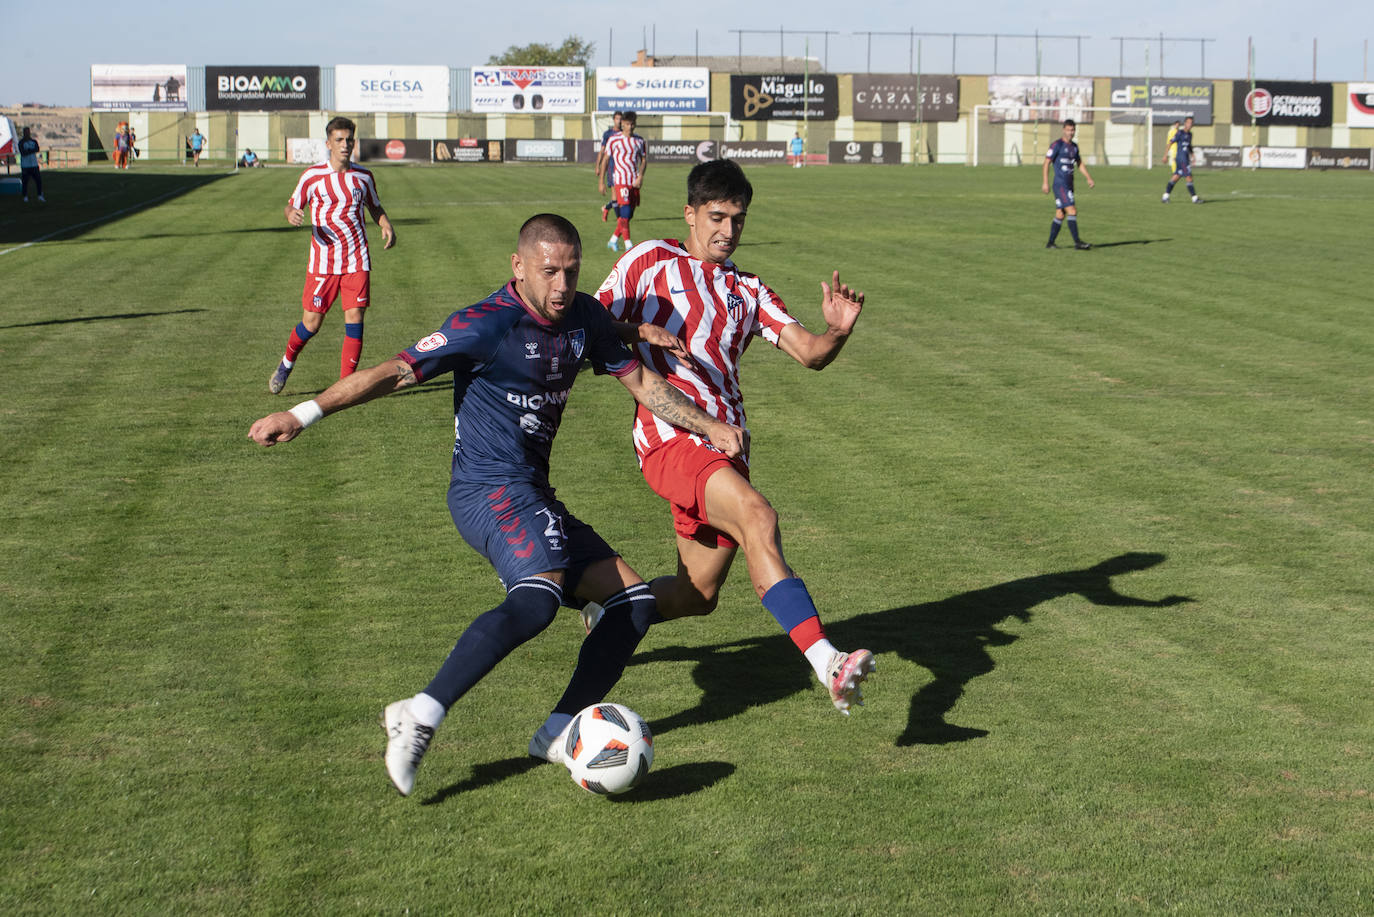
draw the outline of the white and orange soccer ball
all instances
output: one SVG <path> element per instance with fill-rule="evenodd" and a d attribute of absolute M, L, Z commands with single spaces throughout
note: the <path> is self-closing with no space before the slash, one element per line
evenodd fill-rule
<path fill-rule="evenodd" d="M 563 759 L 575 783 L 593 794 L 612 795 L 623 793 L 638 785 L 648 772 L 654 758 L 653 739 L 649 727 L 639 715 L 624 705 L 604 702 L 587 707 L 574 716 L 566 731 Z"/>

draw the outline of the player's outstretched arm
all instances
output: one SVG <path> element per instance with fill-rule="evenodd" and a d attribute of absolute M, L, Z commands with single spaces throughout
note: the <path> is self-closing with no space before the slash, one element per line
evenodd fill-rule
<path fill-rule="evenodd" d="M 865 294 L 841 283 L 838 271 L 832 273 L 832 285 L 822 282 L 822 314 L 827 326 L 825 333 L 813 334 L 798 323 L 789 325 L 783 329 L 778 345 L 783 351 L 808 368 L 819 370 L 830 364 L 840 352 L 852 331 L 863 308 Z"/>
<path fill-rule="evenodd" d="M 374 221 L 381 229 L 384 243 L 382 248 L 389 249 L 396 243 L 396 235 L 390 220 L 383 208 L 369 206 L 369 211 Z"/>
<path fill-rule="evenodd" d="M 322 417 L 388 394 L 416 383 L 414 371 L 404 360 L 392 359 L 367 369 L 358 371 L 336 382 L 314 399 L 303 403 L 290 410 L 273 413 L 254 422 L 248 434 L 249 438 L 261 445 L 267 447 L 292 440 L 309 424 Z"/>
<path fill-rule="evenodd" d="M 714 446 L 731 458 L 740 455 L 747 449 L 747 432 L 741 428 L 721 422 L 705 412 L 680 391 L 652 370 L 642 365 L 619 379 L 636 400 L 664 421 L 686 430 L 706 436 Z"/>
<path fill-rule="evenodd" d="M 637 323 L 616 321 L 613 325 L 618 337 L 628 346 L 633 347 L 642 342 L 666 350 L 683 361 L 689 359 L 690 354 L 684 341 L 664 328 L 650 323 Z"/>

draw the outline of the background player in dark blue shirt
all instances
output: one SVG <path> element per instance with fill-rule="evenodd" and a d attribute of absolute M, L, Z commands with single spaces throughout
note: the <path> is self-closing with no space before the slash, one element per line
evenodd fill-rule
<path fill-rule="evenodd" d="M 612 126 L 603 132 L 601 144 L 596 163 L 596 174 L 600 185 L 608 175 L 609 161 L 607 146 L 608 141 L 614 136 L 621 133 L 623 112 L 617 110 L 613 112 Z M 612 199 L 603 205 L 601 216 L 602 221 L 606 222 L 610 213 L 618 204 L 613 195 Z"/>
<path fill-rule="evenodd" d="M 1073 139 L 1076 133 L 1076 121 L 1069 119 L 1063 122 L 1062 137 L 1052 143 L 1046 155 L 1042 169 L 1042 193 L 1051 193 L 1051 169 L 1053 169 L 1053 191 L 1056 210 L 1046 248 L 1057 248 L 1055 240 L 1066 217 L 1076 249 L 1085 250 L 1092 246 L 1080 239 L 1077 223 L 1077 214 L 1073 188 L 1075 167 L 1082 171 L 1090 189 L 1094 186 L 1094 182 L 1080 156 L 1078 146 Z"/>
<path fill-rule="evenodd" d="M 1175 148 L 1174 171 L 1169 180 L 1161 201 L 1167 204 L 1170 199 L 1170 194 L 1179 179 L 1186 178 L 1186 185 L 1193 203 L 1202 203 L 1202 199 L 1197 195 L 1193 181 L 1190 164 L 1192 140 L 1193 117 L 1189 116 L 1184 119 L 1182 127 L 1174 134 L 1173 141 Z"/>
<path fill-rule="evenodd" d="M 575 291 L 581 260 L 581 242 L 573 225 L 559 215 L 539 214 L 522 226 L 509 284 L 481 302 L 452 314 L 439 329 L 388 361 L 340 380 L 315 399 L 254 422 L 249 437 L 265 446 L 288 441 L 321 417 L 451 371 L 454 375 L 455 443 L 448 503 L 461 537 L 493 564 L 507 591 L 505 600 L 470 623 L 430 684 L 420 694 L 389 704 L 382 715 L 388 738 L 385 760 L 391 780 L 404 796 L 412 791 L 417 766 L 449 708 L 512 650 L 546 629 L 566 594 L 605 605 L 607 615 L 583 644 L 574 678 L 555 710 L 568 715 L 602 699 L 618 679 L 633 648 L 651 624 L 661 620 L 651 589 L 590 527 L 572 515 L 557 498 L 548 477 L 550 451 L 568 395 L 582 363 L 617 377 L 640 403 L 668 422 L 702 435 L 729 457 L 742 454 L 745 434 L 740 428 L 719 422 L 634 357 L 617 335 L 609 314 L 596 299 Z M 616 619 L 606 635 L 599 634 L 614 607 Z"/>

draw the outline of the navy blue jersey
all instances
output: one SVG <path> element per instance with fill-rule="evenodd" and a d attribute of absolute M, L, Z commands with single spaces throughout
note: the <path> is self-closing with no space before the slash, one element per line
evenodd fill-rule
<path fill-rule="evenodd" d="M 1175 134 L 1173 140 L 1175 147 L 1175 165 L 1180 166 L 1188 164 L 1191 156 L 1192 135 L 1191 131 L 1180 128 Z"/>
<path fill-rule="evenodd" d="M 591 296 L 578 292 L 559 324 L 549 323 L 529 310 L 515 292 L 513 281 L 480 302 L 452 314 L 438 330 L 396 356 L 411 365 L 419 382 L 451 371 L 454 375 L 455 441 L 452 480 L 502 484 L 515 481 L 548 486 L 550 449 L 570 390 L 584 361 L 597 371 L 622 376 L 632 371 L 639 363 L 615 333 L 609 313 Z"/>
<path fill-rule="evenodd" d="M 1075 167 L 1081 162 L 1078 144 L 1060 138 L 1054 141 L 1047 152 L 1046 158 L 1052 160 L 1053 184 L 1072 189 L 1074 180 Z"/>

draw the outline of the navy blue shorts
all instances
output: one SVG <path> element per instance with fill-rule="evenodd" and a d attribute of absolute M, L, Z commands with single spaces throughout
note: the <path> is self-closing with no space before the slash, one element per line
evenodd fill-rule
<path fill-rule="evenodd" d="M 1055 209 L 1063 209 L 1070 206 L 1074 206 L 1074 193 L 1072 187 L 1058 183 L 1052 185 L 1052 193 L 1054 200 Z"/>
<path fill-rule="evenodd" d="M 1175 164 L 1174 174 L 1178 175 L 1178 176 L 1191 178 L 1191 167 L 1190 162 L 1185 161 L 1185 162 Z"/>
<path fill-rule="evenodd" d="M 590 526 L 571 514 L 551 489 L 523 482 L 514 482 L 502 485 L 486 485 L 455 481 L 450 484 L 447 500 L 453 520 L 462 538 L 491 563 L 505 586 L 544 572 L 566 571 L 563 594 L 571 598 L 583 571 L 592 564 L 618 555 Z"/>

